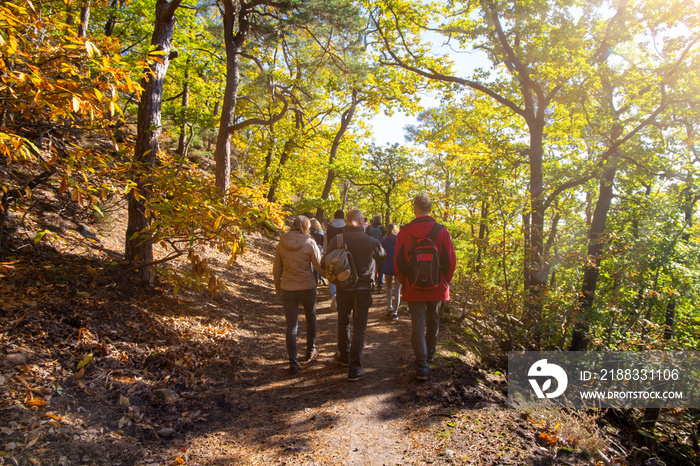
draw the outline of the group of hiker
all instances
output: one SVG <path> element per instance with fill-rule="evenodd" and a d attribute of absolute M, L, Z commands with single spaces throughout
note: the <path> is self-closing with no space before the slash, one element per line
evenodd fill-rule
<path fill-rule="evenodd" d="M 337 334 L 338 348 L 334 358 L 340 365 L 348 368 L 348 381 L 358 381 L 366 375 L 361 363 L 369 311 L 373 301 L 372 294 L 375 284 L 380 293 L 386 276 L 388 308 L 387 317 L 397 320 L 400 299 L 407 303 L 412 324 L 411 341 L 415 357 L 416 379 L 426 381 L 430 364 L 434 359 L 438 340 L 440 304 L 449 300 L 449 287 L 456 264 L 454 249 L 447 229 L 430 216 L 432 202 L 426 194 L 420 194 L 413 199 L 414 220 L 400 228 L 393 223 L 383 228 L 380 216 L 375 216 L 368 225 L 361 210 L 337 211 L 324 233 L 317 220 L 301 215 L 295 218 L 288 233 L 281 235 L 274 262 L 273 275 L 276 292 L 281 298 L 286 320 L 286 346 L 292 375 L 300 370 L 296 342 L 300 304 L 305 313 L 307 342 L 304 360 L 311 361 L 319 355 L 316 340 L 316 308 L 317 286 L 327 277 L 331 295 L 331 309 L 337 311 L 338 323 Z"/>

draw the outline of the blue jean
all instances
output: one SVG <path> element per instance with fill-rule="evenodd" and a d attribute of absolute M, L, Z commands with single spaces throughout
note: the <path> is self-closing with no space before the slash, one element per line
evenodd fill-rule
<path fill-rule="evenodd" d="M 299 304 L 301 304 L 304 310 L 306 322 L 307 346 L 307 353 L 311 351 L 315 346 L 317 329 L 316 318 L 316 306 L 317 288 L 306 290 L 298 290 L 292 291 L 282 290 L 282 300 L 286 321 L 286 347 L 291 365 L 300 365 L 297 356 L 297 344 L 296 340 L 297 336 L 299 309 Z"/>
<path fill-rule="evenodd" d="M 335 284 L 334 284 L 328 280 L 329 288 L 331 297 L 335 297 L 337 292 L 337 288 Z"/>
<path fill-rule="evenodd" d="M 422 302 L 408 302 L 408 306 L 411 317 L 412 327 L 411 341 L 415 356 L 415 364 L 417 372 L 421 375 L 427 375 L 429 370 L 428 359 L 433 359 L 435 354 L 438 340 L 439 322 L 439 315 L 440 301 L 424 301 Z"/>
<path fill-rule="evenodd" d="M 371 290 L 359 290 L 355 291 L 337 290 L 337 297 L 338 329 L 338 348 L 341 360 L 349 362 L 349 375 L 356 375 L 362 367 L 361 360 L 366 332 L 369 309 L 372 304 L 372 297 Z M 352 340 L 350 332 L 350 317 L 352 313 Z"/>
<path fill-rule="evenodd" d="M 387 299 L 388 303 L 388 308 L 392 309 L 394 312 L 398 311 L 400 301 L 401 283 L 395 275 L 391 274 L 385 274 L 387 287 L 386 292 Z"/>

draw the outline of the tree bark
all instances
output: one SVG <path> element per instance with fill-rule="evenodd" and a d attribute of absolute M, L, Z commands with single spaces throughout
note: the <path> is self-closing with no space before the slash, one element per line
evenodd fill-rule
<path fill-rule="evenodd" d="M 352 100 L 349 108 L 342 114 L 340 127 L 334 138 L 329 155 L 329 169 L 323 191 L 322 190 L 321 198 L 323 201 L 328 200 L 336 174 L 332 167 L 333 162 L 336 160 L 338 149 L 343 137 L 347 130 L 351 122 L 358 104 L 357 97 L 357 91 L 353 89 L 352 96 Z M 322 223 L 324 219 L 324 209 L 322 205 L 317 208 L 316 217 Z"/>
<path fill-rule="evenodd" d="M 250 5 L 237 3 L 232 0 L 224 0 L 224 39 L 226 51 L 226 82 L 220 121 L 214 157 L 216 165 L 215 176 L 215 184 L 223 196 L 229 191 L 230 185 L 231 161 L 231 151 L 230 144 L 231 134 L 229 129 L 234 123 L 238 89 L 240 84 L 240 58 L 243 46 L 249 34 L 250 26 L 248 17 Z M 238 30 L 234 36 L 236 18 L 238 16 Z"/>
<path fill-rule="evenodd" d="M 89 24 L 90 8 L 86 1 L 81 8 L 80 21 L 80 26 L 78 32 L 78 36 L 82 38 L 87 37 L 87 32 Z"/>
<path fill-rule="evenodd" d="M 155 46 L 155 50 L 164 52 L 145 71 L 141 84 L 143 91 L 138 109 L 137 130 L 134 159 L 138 167 L 135 176 L 137 195 L 133 189 L 128 195 L 128 223 L 126 233 L 126 260 L 137 267 L 137 277 L 148 283 L 154 283 L 155 276 L 149 264 L 153 262 L 153 252 L 151 239 L 147 234 L 133 237 L 136 233 L 148 228 L 150 221 L 146 214 L 146 201 L 152 198 L 152 171 L 156 165 L 161 131 L 161 114 L 164 79 L 170 62 L 170 55 L 174 28 L 176 20 L 174 13 L 181 0 L 158 0 L 156 4 L 155 24 L 151 44 Z"/>
<path fill-rule="evenodd" d="M 186 136 L 187 124 L 187 110 L 188 110 L 190 94 L 189 89 L 189 71 L 190 57 L 187 61 L 184 79 L 185 80 L 183 88 L 182 103 L 182 107 L 183 119 L 180 130 L 177 153 L 183 161 L 187 154 Z"/>
<path fill-rule="evenodd" d="M 570 351 L 585 351 L 588 347 L 589 341 L 588 337 L 589 321 L 588 316 L 593 308 L 602 255 L 605 227 L 613 196 L 613 185 L 617 166 L 615 153 L 600 179 L 599 195 L 590 225 L 587 252 L 588 258 L 584 270 L 582 286 L 577 305 L 580 316 L 573 330 Z"/>
<path fill-rule="evenodd" d="M 488 229 L 487 227 L 488 215 L 488 203 L 486 199 L 483 199 L 481 205 L 481 209 L 479 229 L 477 243 L 477 255 L 475 267 L 475 273 L 480 273 L 482 266 L 482 258 L 486 245 L 486 237 Z"/>
<path fill-rule="evenodd" d="M 272 178 L 270 186 L 267 197 L 267 200 L 271 202 L 276 202 L 276 191 L 279 185 L 280 180 L 282 175 L 282 170 L 288 160 L 292 150 L 295 145 L 294 139 L 292 138 L 286 142 L 281 155 L 280 156 L 279 164 L 277 173 Z"/>
<path fill-rule="evenodd" d="M 109 12 L 107 20 L 105 24 L 104 32 L 106 37 L 113 36 L 114 28 L 116 24 L 117 16 L 117 9 L 119 4 L 119 0 L 111 0 L 109 7 Z"/>

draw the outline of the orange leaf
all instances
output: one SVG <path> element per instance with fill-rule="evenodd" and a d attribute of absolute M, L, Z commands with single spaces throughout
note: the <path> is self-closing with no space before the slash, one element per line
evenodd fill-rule
<path fill-rule="evenodd" d="M 24 400 L 24 403 L 31 406 L 44 406 L 48 404 L 48 403 L 49 402 L 42 398 L 38 397 L 34 397 L 31 392 L 29 393 L 28 393 Z"/>

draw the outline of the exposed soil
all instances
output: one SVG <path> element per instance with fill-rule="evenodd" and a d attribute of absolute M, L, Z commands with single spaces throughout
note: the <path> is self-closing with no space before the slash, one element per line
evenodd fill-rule
<path fill-rule="evenodd" d="M 600 459 L 595 450 L 599 447 L 609 461 L 615 460 L 615 448 L 601 437 L 593 419 L 564 414 L 566 422 L 582 424 L 575 437 L 564 437 L 554 418 L 507 409 L 504 370 L 486 366 L 465 349 L 458 330 L 445 321 L 439 352 L 427 383 L 415 381 L 409 339 L 410 322 L 404 310 L 397 322 L 384 318 L 385 297 L 374 294 L 363 361 L 367 376 L 354 384 L 346 381 L 347 371 L 332 360 L 336 349 L 336 315 L 330 311 L 328 289 L 320 289 L 318 304 L 318 342 L 321 355 L 293 376 L 288 374 L 284 340 L 284 318 L 270 280 L 275 239 L 251 234 L 247 253 L 227 270 L 225 258 L 209 257 L 230 289 L 214 297 L 189 289 L 176 294 L 167 284 L 125 295 L 117 284 L 118 268 L 113 265 L 123 235 L 122 231 L 98 231 L 103 250 L 74 248 L 60 255 L 45 246 L 7 261 L 0 268 L 0 342 L 0 464 L 210 465 L 239 464 L 337 464 L 360 465 L 433 464 L 505 465 L 596 464 Z M 304 321 L 301 317 L 298 340 L 301 353 L 305 343 Z M 628 452 L 618 450 L 619 465 Z"/>

